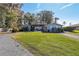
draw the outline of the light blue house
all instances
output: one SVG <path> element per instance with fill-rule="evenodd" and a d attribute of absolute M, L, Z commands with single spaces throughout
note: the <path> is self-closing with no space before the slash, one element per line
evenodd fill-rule
<path fill-rule="evenodd" d="M 38 31 L 51 32 L 62 32 L 62 25 L 57 23 L 58 18 L 55 17 L 55 19 L 54 17 L 50 24 L 47 24 L 47 23 L 36 18 L 31 24 L 30 26 L 28 22 L 29 21 L 24 20 L 22 21 L 23 29 L 26 31 Z M 53 22 L 53 23 L 52 24 L 52 22 Z"/>
<path fill-rule="evenodd" d="M 47 27 L 48 32 L 63 32 L 63 30 L 62 25 L 57 23 L 57 21 L 60 19 L 56 17 L 54 17 L 52 23 L 48 24 Z"/>
<path fill-rule="evenodd" d="M 51 23 L 53 24 L 48 24 L 47 27 L 48 32 L 62 32 L 62 25 L 61 24 Z"/>

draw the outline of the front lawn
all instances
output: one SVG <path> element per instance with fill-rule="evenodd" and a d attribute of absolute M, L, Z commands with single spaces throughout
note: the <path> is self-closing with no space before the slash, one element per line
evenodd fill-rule
<path fill-rule="evenodd" d="M 19 42 L 27 49 L 32 53 L 35 55 L 50 56 L 62 56 L 60 55 L 65 56 L 79 56 L 79 41 L 68 37 L 66 37 L 60 34 L 54 33 L 49 33 L 35 32 L 23 32 L 19 33 L 15 33 L 13 36 L 14 39 L 15 37 L 15 40 Z"/>
<path fill-rule="evenodd" d="M 71 32 L 70 33 L 75 35 L 79 35 L 79 30 L 74 30 Z"/>

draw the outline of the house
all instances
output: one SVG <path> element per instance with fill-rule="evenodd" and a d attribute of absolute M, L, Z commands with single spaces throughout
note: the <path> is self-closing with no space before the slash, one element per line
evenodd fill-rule
<path fill-rule="evenodd" d="M 79 30 L 79 24 L 75 24 L 71 26 L 74 30 Z"/>
<path fill-rule="evenodd" d="M 63 32 L 63 30 L 62 25 L 54 23 L 50 24 L 48 24 L 47 27 L 48 32 Z"/>
<path fill-rule="evenodd" d="M 57 19 L 58 20 L 60 19 L 56 17 L 54 17 L 52 23 L 48 24 L 47 27 L 48 32 L 63 32 L 63 30 L 62 25 L 57 23 Z"/>
<path fill-rule="evenodd" d="M 34 31 L 42 31 L 42 29 L 43 29 L 45 25 L 43 24 L 32 24 L 31 26 L 31 30 Z"/>
<path fill-rule="evenodd" d="M 51 32 L 63 32 L 62 25 L 57 23 L 57 18 L 54 18 L 52 22 L 49 24 L 45 23 L 45 22 L 38 19 L 35 19 L 31 24 L 30 26 L 28 22 L 29 21 L 22 21 L 24 31 L 38 31 Z"/>

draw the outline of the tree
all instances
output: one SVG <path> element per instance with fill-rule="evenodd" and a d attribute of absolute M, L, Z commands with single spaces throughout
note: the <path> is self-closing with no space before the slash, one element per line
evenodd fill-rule
<path fill-rule="evenodd" d="M 21 9 L 22 4 L 17 4 L 19 3 L 15 4 L 10 4 L 8 5 L 9 9 L 8 7 L 9 12 L 8 10 L 6 18 L 7 17 L 9 21 L 9 24 L 8 24 L 10 28 L 11 28 L 15 31 L 19 31 L 18 22 L 18 21 L 21 16 L 21 12 L 20 7 Z M 7 25 L 7 27 L 8 27 L 8 26 Z"/>
<path fill-rule="evenodd" d="M 51 21 L 54 19 L 52 18 L 54 14 L 52 11 L 43 10 L 45 11 L 41 11 L 37 14 L 40 15 L 40 20 L 43 21 L 43 22 L 48 24 L 52 22 Z"/>
<path fill-rule="evenodd" d="M 29 21 L 28 22 L 30 26 L 31 24 L 35 19 L 35 18 L 34 14 L 32 14 L 28 12 L 27 12 L 24 17 L 25 21 Z"/>
<path fill-rule="evenodd" d="M 67 23 L 64 21 L 63 24 L 64 25 Z"/>
<path fill-rule="evenodd" d="M 70 22 L 69 25 L 70 26 L 73 24 Z"/>
<path fill-rule="evenodd" d="M 0 16 L 1 14 L 0 19 L 1 17 L 0 22 L 1 27 L 7 28 L 11 28 L 16 31 L 20 30 L 19 29 L 19 27 L 18 22 L 21 21 L 22 17 L 20 16 L 22 16 L 21 12 L 21 8 L 23 4 L 15 3 L 2 3 L 4 4 L 0 4 Z"/>
<path fill-rule="evenodd" d="M 6 14 L 8 10 L 7 6 L 8 8 L 8 5 L 3 3 L 4 4 L 0 4 L 0 24 L 1 26 L 0 27 L 5 27 Z"/>

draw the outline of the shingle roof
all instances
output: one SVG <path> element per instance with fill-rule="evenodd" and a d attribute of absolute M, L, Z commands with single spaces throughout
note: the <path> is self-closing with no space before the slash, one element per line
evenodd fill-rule
<path fill-rule="evenodd" d="M 52 26 L 54 24 L 62 26 L 61 24 L 53 23 L 52 22 Z"/>

